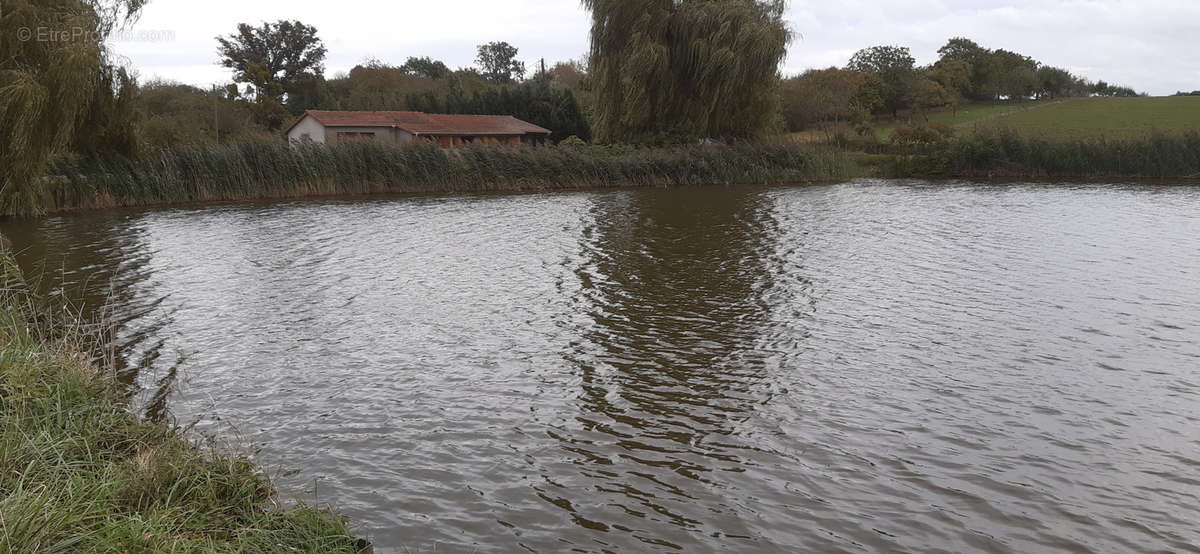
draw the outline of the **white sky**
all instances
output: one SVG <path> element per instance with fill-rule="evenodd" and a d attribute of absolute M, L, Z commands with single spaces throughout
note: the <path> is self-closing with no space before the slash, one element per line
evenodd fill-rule
<path fill-rule="evenodd" d="M 1200 89 L 1200 0 L 866 0 L 814 1 L 793 0 L 786 19 L 797 35 L 783 68 L 788 75 L 813 67 L 842 66 L 858 48 L 883 44 L 908 46 L 921 64 L 936 60 L 936 50 L 952 36 L 968 36 L 985 47 L 1010 49 L 1091 78 L 1128 86 L 1157 95 Z M 395 0 L 391 1 L 229 0 L 152 0 L 128 34 L 113 38 L 114 48 L 146 79 L 159 77 L 202 86 L 231 80 L 228 71 L 216 65 L 216 36 L 231 33 L 239 22 L 258 24 L 265 20 L 298 19 L 317 28 L 328 49 L 326 76 L 347 70 L 369 56 L 397 65 L 409 56 L 433 56 L 454 68 L 471 65 L 478 43 L 502 39 L 518 47 L 530 70 L 537 59 L 545 56 L 547 62 L 583 57 L 588 47 L 589 15 L 578 0 Z"/>

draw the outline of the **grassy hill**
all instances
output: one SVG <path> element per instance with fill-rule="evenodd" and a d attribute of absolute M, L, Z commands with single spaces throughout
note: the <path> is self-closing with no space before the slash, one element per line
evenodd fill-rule
<path fill-rule="evenodd" d="M 876 122 L 876 134 L 880 140 L 888 141 L 897 127 L 925 119 L 955 127 L 959 135 L 968 134 L 974 129 L 993 127 L 1012 129 L 1025 137 L 1055 139 L 1104 138 L 1117 139 L 1142 137 L 1152 132 L 1174 134 L 1189 130 L 1200 130 L 1200 96 L 1174 96 L 1170 97 L 1106 98 L 1075 98 L 1071 99 L 967 104 L 955 110 L 943 109 L 923 114 L 902 114 L 898 120 Z M 821 142 L 831 138 L 831 130 L 811 130 L 789 134 L 792 139 L 803 142 Z M 848 125 L 843 124 L 840 129 L 844 134 L 853 135 Z"/>
<path fill-rule="evenodd" d="M 1011 115 L 1016 113 L 1046 106 L 1056 101 L 1042 100 L 1040 101 L 1016 102 L 980 103 L 968 104 L 955 110 L 940 110 L 928 115 L 929 121 L 941 123 L 961 128 Z"/>
<path fill-rule="evenodd" d="M 1200 129 L 1200 97 L 1186 96 L 1182 97 L 1121 98 L 1086 98 L 1028 103 L 1025 109 L 1019 109 L 958 121 L 943 121 L 963 130 L 985 126 L 1006 127 L 1032 137 L 1072 139 L 1077 138 L 1126 138 L 1143 136 L 1151 132 L 1176 133 L 1191 129 Z M 936 115 L 930 120 L 938 120 Z"/>

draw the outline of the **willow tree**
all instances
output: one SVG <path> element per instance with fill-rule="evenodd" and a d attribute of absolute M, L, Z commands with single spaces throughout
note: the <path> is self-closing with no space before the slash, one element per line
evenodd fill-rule
<path fill-rule="evenodd" d="M 126 21 L 139 11 L 146 0 L 5 0 L 0 17 L 0 213 L 29 215 L 39 213 L 44 206 L 43 174 L 52 153 L 67 147 L 81 122 L 87 119 L 88 111 L 100 88 L 112 82 L 106 73 L 108 54 L 104 41 L 120 22 Z"/>
<path fill-rule="evenodd" d="M 656 142 L 707 137 L 750 137 L 763 133 L 776 117 L 778 70 L 792 36 L 783 20 L 785 0 L 582 0 L 593 15 L 589 75 L 596 95 L 594 132 L 600 141 Z"/>

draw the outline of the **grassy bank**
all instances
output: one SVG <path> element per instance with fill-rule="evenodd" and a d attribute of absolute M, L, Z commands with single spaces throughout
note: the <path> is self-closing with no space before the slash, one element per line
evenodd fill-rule
<path fill-rule="evenodd" d="M 1015 130 L 1026 136 L 1050 140 L 1082 140 L 1087 139 L 1136 140 L 1152 134 L 1173 135 L 1200 128 L 1200 97 L 1178 96 L 1173 97 L 1099 98 L 1080 98 L 1041 102 L 1024 110 L 1016 110 L 959 127 L 963 131 L 988 127 Z"/>
<path fill-rule="evenodd" d="M 44 300 L 29 293 L 11 256 L 0 252 L 0 395 L 0 552 L 356 552 L 360 549 L 341 519 L 331 513 L 302 506 L 284 511 L 272 508 L 270 483 L 247 458 L 204 451 L 167 424 L 140 421 L 127 408 L 128 399 L 111 374 L 88 353 L 95 351 L 91 333 L 61 308 L 51 308 Z"/>
<path fill-rule="evenodd" d="M 636 148 L 595 146 L 527 147 L 474 146 L 447 151 L 429 143 L 400 147 L 361 142 L 331 146 L 315 145 L 292 147 L 278 141 L 260 141 L 228 146 L 187 147 L 161 151 L 136 160 L 63 158 L 53 166 L 45 204 L 46 211 L 185 202 L 398 192 L 457 192 L 577 189 L 617 186 L 646 186 L 800 182 L 850 177 L 854 170 L 850 157 L 834 149 L 788 143 L 703 147 Z"/>
<path fill-rule="evenodd" d="M 1011 130 L 1029 137 L 1056 141 L 1090 139 L 1127 140 L 1138 139 L 1155 133 L 1169 135 L 1200 129 L 1200 96 L 1174 96 L 1170 97 L 1115 97 L 1073 98 L 969 103 L 958 106 L 915 112 L 901 112 L 899 118 L 883 117 L 874 122 L 874 137 L 881 142 L 890 142 L 897 129 L 916 124 L 930 123 L 947 126 L 964 135 L 977 131 Z M 854 139 L 855 131 L 849 123 L 844 122 L 824 130 L 817 129 L 789 134 L 791 139 L 807 143 L 822 143 L 839 134 Z"/>
<path fill-rule="evenodd" d="M 1172 134 L 1155 133 L 1134 138 L 1117 138 L 1049 139 L 1028 135 L 1007 129 L 980 129 L 973 133 L 930 144 L 898 148 L 882 165 L 889 176 L 908 177 L 937 177 L 1120 178 L 1189 179 L 1200 178 L 1200 130 L 1190 130 Z"/>

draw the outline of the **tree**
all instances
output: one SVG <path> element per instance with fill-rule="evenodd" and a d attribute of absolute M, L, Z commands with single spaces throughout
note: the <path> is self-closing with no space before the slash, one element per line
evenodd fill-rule
<path fill-rule="evenodd" d="M 1056 98 L 1070 96 L 1077 80 L 1071 73 L 1066 70 L 1049 66 L 1040 66 L 1037 71 L 1037 76 L 1039 83 L 1039 92 L 1041 97 Z"/>
<path fill-rule="evenodd" d="M 957 100 L 969 96 L 971 89 L 972 66 L 968 62 L 952 59 L 941 59 L 927 69 L 927 76 L 940 85 L 947 91 L 955 95 Z"/>
<path fill-rule="evenodd" d="M 524 63 L 516 60 L 518 49 L 506 42 L 491 42 L 486 44 L 479 45 L 476 61 L 483 75 L 489 80 L 499 83 L 511 83 L 522 78 L 525 73 Z"/>
<path fill-rule="evenodd" d="M 330 81 L 331 87 L 341 91 L 341 95 L 336 102 L 331 102 L 329 107 L 351 110 L 367 110 L 372 111 L 409 109 L 405 103 L 405 98 L 408 94 L 428 92 L 436 89 L 440 85 L 432 79 L 415 76 L 403 66 L 399 67 L 391 66 L 374 59 L 368 59 L 363 63 L 352 68 L 346 77 Z"/>
<path fill-rule="evenodd" d="M 587 75 L 586 63 L 580 61 L 573 60 L 565 62 L 557 62 L 549 71 L 551 85 L 572 89 L 578 89 L 582 87 Z"/>
<path fill-rule="evenodd" d="M 253 124 L 250 104 L 238 100 L 240 93 L 233 84 L 210 90 L 204 90 L 188 85 L 163 81 L 151 81 L 140 85 L 138 93 L 137 106 L 140 140 L 149 149 L 169 148 L 187 145 L 213 144 L 219 141 L 237 140 L 243 137 L 259 135 L 266 130 Z"/>
<path fill-rule="evenodd" d="M 991 53 L 997 72 L 997 91 L 1010 99 L 1022 100 L 1033 96 L 1038 85 L 1037 72 L 1037 62 L 1030 58 L 1014 52 L 998 49 Z"/>
<path fill-rule="evenodd" d="M 77 124 L 70 145 L 71 150 L 90 156 L 116 154 L 127 157 L 135 156 L 139 149 L 137 128 L 140 120 L 135 103 L 139 94 L 138 86 L 134 78 L 125 68 L 113 66 L 102 66 L 97 76 L 97 85 L 82 120 Z"/>
<path fill-rule="evenodd" d="M 314 109 L 324 106 L 328 106 L 332 101 L 332 91 L 323 77 L 312 73 L 304 73 L 295 82 L 288 87 L 285 104 L 288 112 L 293 116 L 298 116 L 308 109 Z"/>
<path fill-rule="evenodd" d="M 1109 84 L 1104 81 L 1099 81 L 1090 87 L 1090 94 L 1098 96 L 1117 97 L 1134 97 L 1142 95 L 1131 88 L 1127 87 L 1113 85 Z"/>
<path fill-rule="evenodd" d="M 284 96 L 294 91 L 299 84 L 309 79 L 320 78 L 327 50 L 317 36 L 317 29 L 297 21 L 282 20 L 274 23 L 264 22 L 259 28 L 243 23 L 238 25 L 236 33 L 223 37 L 217 37 L 221 65 L 234 70 L 235 82 L 247 83 L 253 87 L 259 122 L 273 129 L 281 127 L 286 113 L 283 109 Z"/>
<path fill-rule="evenodd" d="M 784 0 L 584 0 L 584 4 L 592 13 L 589 79 L 596 95 L 593 110 L 596 136 L 600 141 L 657 142 L 687 140 L 706 137 L 752 137 L 763 133 L 776 122 L 778 70 L 792 36 L 783 20 Z"/>
<path fill-rule="evenodd" d="M 980 58 L 988 53 L 988 51 L 973 41 L 969 39 L 961 37 L 956 37 L 948 40 L 947 44 L 940 48 L 938 51 L 941 60 L 953 60 L 973 64 L 977 62 Z"/>
<path fill-rule="evenodd" d="M 824 70 L 809 70 L 800 75 L 783 80 L 780 87 L 780 93 L 782 113 L 789 130 L 794 131 L 805 130 L 815 125 L 841 122 L 849 119 L 862 90 L 872 80 L 867 74 L 857 71 L 832 67 Z"/>
<path fill-rule="evenodd" d="M 914 85 L 915 61 L 908 48 L 895 46 L 877 46 L 858 51 L 852 56 L 847 69 L 875 75 L 879 78 L 881 87 L 879 91 L 883 109 L 890 112 L 895 116 L 899 110 L 908 106 L 907 102 L 911 95 L 910 90 Z"/>
<path fill-rule="evenodd" d="M 938 52 L 940 56 L 940 62 L 960 62 L 969 65 L 971 69 L 970 86 L 962 92 L 965 97 L 975 100 L 993 100 L 999 95 L 995 62 L 991 51 L 966 38 L 956 37 L 949 40 Z"/>
<path fill-rule="evenodd" d="M 450 75 L 451 71 L 443 62 L 427 57 L 409 57 L 400 69 L 410 75 L 432 79 L 443 79 Z"/>
<path fill-rule="evenodd" d="M 929 69 L 913 75 L 911 84 L 908 86 L 906 102 L 913 110 L 923 111 L 955 104 L 956 94 L 949 90 L 936 80 L 931 77 Z"/>
<path fill-rule="evenodd" d="M 36 215 L 44 210 L 45 190 L 41 179 L 52 153 L 67 147 L 90 120 L 101 120 L 89 112 L 97 98 L 120 93 L 122 78 L 114 73 L 105 40 L 118 25 L 136 16 L 145 0 L 5 0 L 0 20 L 0 214 Z M 33 32 L 41 33 L 66 33 L 70 40 L 38 40 Z M 80 29 L 88 31 L 80 35 L 73 32 Z"/>

